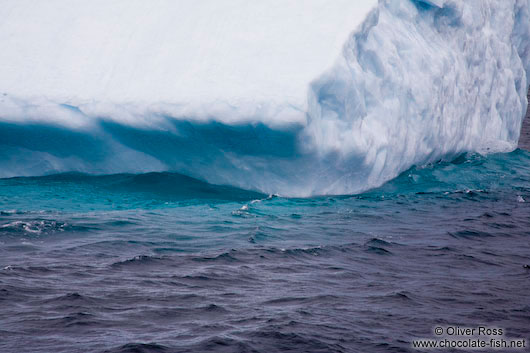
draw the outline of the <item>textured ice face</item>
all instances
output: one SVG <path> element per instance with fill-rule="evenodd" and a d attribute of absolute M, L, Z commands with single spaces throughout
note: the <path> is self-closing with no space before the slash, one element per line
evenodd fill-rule
<path fill-rule="evenodd" d="M 526 110 L 527 75 L 529 68 L 530 1 L 524 0 L 503 0 L 429 1 L 438 6 L 424 6 L 424 1 L 383 0 L 365 22 L 361 30 L 350 37 L 344 48 L 343 54 L 334 67 L 319 78 L 311 86 L 308 130 L 313 139 L 315 148 L 323 155 L 332 154 L 338 155 L 342 166 L 340 183 L 326 187 L 338 174 L 319 184 L 316 188 L 328 192 L 350 193 L 380 184 L 412 166 L 452 157 L 466 151 L 495 152 L 512 150 L 517 146 L 522 119 Z"/>
<path fill-rule="evenodd" d="M 76 1 L 53 0 L 46 2 L 2 0 L 3 16 L 0 34 L 0 55 L 0 176 L 29 175 L 72 170 L 98 173 L 175 170 L 216 183 L 225 183 L 272 193 L 296 196 L 355 193 L 380 185 L 412 166 L 454 157 L 464 151 L 493 152 L 515 149 L 526 106 L 527 76 L 530 71 L 530 0 L 443 0 L 272 1 L 261 4 L 240 0 L 222 1 Z"/>
<path fill-rule="evenodd" d="M 418 2 L 427 4 L 428 5 L 435 6 L 439 8 L 442 8 L 444 5 L 445 4 L 445 0 L 418 0 Z"/>

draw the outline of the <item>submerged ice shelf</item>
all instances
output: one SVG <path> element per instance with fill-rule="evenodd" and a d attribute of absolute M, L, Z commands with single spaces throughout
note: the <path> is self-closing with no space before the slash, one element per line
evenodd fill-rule
<path fill-rule="evenodd" d="M 530 66 L 530 0 L 455 0 L 271 1 L 261 4 L 241 0 L 159 1 L 54 0 L 44 3 L 25 0 L 0 0 L 4 13 L 0 26 L 0 67 L 0 176 L 35 175 L 68 171 L 99 173 L 175 171 L 212 182 L 292 196 L 354 193 L 378 186 L 413 166 L 453 157 L 467 151 L 489 152 L 508 151 L 516 147 L 527 102 L 526 96 Z"/>

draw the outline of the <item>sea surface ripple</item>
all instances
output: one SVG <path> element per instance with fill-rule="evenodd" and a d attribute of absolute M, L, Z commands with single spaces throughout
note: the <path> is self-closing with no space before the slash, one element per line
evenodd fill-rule
<path fill-rule="evenodd" d="M 530 317 L 530 152 L 518 150 L 508 154 L 464 155 L 453 161 L 413 168 L 380 188 L 360 195 L 296 199 L 213 185 L 177 174 L 163 173 L 103 175 L 64 174 L 41 177 L 0 179 L 0 352 L 415 352 L 410 343 L 416 338 L 433 336 L 433 327 L 443 325 L 503 327 L 511 337 L 529 338 Z"/>

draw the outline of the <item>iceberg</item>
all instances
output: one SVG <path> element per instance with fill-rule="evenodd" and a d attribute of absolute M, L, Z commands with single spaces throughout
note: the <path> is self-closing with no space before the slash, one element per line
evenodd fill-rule
<path fill-rule="evenodd" d="M 174 171 L 211 182 L 289 196 L 358 193 L 382 184 L 413 166 L 453 158 L 464 152 L 505 152 L 516 148 L 526 107 L 530 68 L 530 0 L 335 0 L 272 0 L 261 3 L 240 0 L 122 1 L 51 0 L 43 3 L 29 0 L 0 0 L 3 13 L 0 26 L 0 177 L 35 175 L 72 171 L 100 174 L 127 172 Z"/>
<path fill-rule="evenodd" d="M 87 117 L 101 116 L 128 123 L 150 122 L 150 115 L 163 114 L 178 118 L 211 119 L 229 122 L 256 120 L 268 122 L 303 121 L 307 105 L 307 89 L 312 80 L 333 65 L 350 33 L 363 21 L 369 11 L 378 4 L 376 0 L 336 0 L 331 4 L 325 0 L 271 0 L 261 3 L 238 0 L 135 0 L 131 1 L 79 0 L 54 0 L 43 2 L 28 0 L 0 0 L 3 10 L 0 40 L 3 49 L 0 59 L 0 91 L 13 98 L 10 112 L 3 106 L 1 112 L 2 116 L 20 119 L 52 119 L 78 126 L 88 121 L 71 122 L 69 114 L 61 121 L 61 103 L 77 108 Z M 23 107 L 36 105 L 46 108 L 30 114 Z"/>

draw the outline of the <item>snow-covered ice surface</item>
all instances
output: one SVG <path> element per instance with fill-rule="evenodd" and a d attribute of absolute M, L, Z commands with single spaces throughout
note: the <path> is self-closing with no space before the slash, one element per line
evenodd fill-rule
<path fill-rule="evenodd" d="M 136 172 L 172 170 L 217 183 L 294 196 L 355 193 L 378 186 L 412 166 L 450 158 L 467 151 L 489 152 L 508 151 L 516 147 L 527 102 L 526 97 L 530 67 L 530 0 L 368 0 L 356 1 L 292 0 L 253 2 L 238 0 L 158 1 L 63 1 L 0 0 L 0 148 L 0 176 L 33 175 L 69 171 L 96 173 Z"/>
<path fill-rule="evenodd" d="M 120 119 L 118 110 L 134 115 L 164 112 L 176 117 L 207 118 L 229 121 L 254 118 L 266 121 L 303 120 L 306 107 L 307 88 L 312 80 L 333 64 L 350 33 L 361 23 L 378 1 L 324 0 L 269 0 L 265 1 L 229 0 L 136 0 L 118 1 L 96 0 L 53 0 L 47 1 L 7 0 L 0 1 L 2 12 L 0 40 L 3 50 L 0 58 L 0 90 L 28 103 L 38 99 L 47 99 L 50 103 L 67 104 L 78 107 L 88 115 L 102 115 Z"/>

